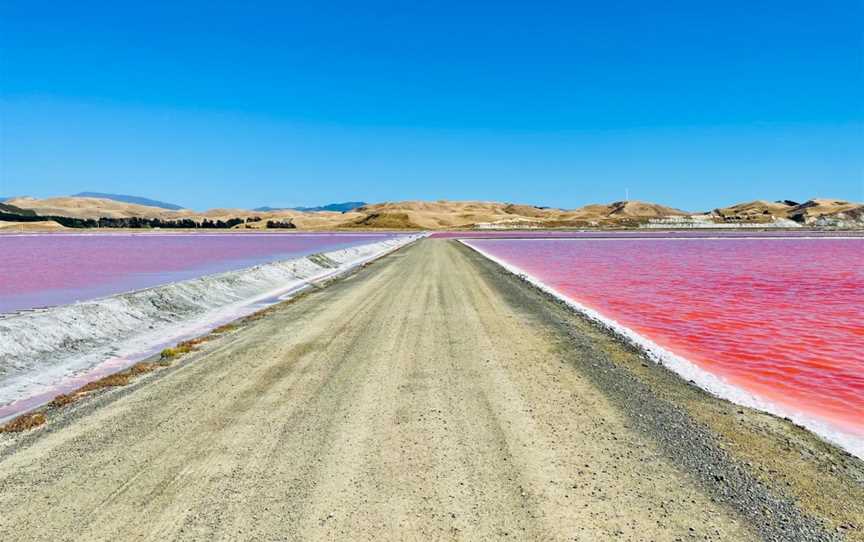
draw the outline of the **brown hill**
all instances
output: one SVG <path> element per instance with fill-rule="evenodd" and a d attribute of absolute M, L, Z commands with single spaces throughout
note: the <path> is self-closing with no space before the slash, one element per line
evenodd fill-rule
<path fill-rule="evenodd" d="M 370 228 L 393 229 L 425 229 L 412 221 L 408 214 L 403 212 L 387 212 L 381 213 L 375 212 L 366 214 L 360 218 L 355 220 L 341 223 L 339 227 L 352 228 Z"/>
<path fill-rule="evenodd" d="M 795 221 L 807 224 L 811 224 L 821 220 L 831 220 L 833 219 L 842 220 L 847 217 L 860 217 L 864 210 L 864 205 L 842 200 L 814 199 L 793 207 L 789 212 L 788 217 Z"/>
<path fill-rule="evenodd" d="M 496 202 L 468 201 L 445 201 L 441 200 L 436 202 L 414 201 L 392 202 L 369 205 L 354 210 L 346 215 L 398 215 L 408 222 L 424 229 L 441 229 L 470 227 L 479 223 L 509 222 L 523 220 L 532 220 L 539 216 L 547 216 L 555 211 L 541 209 L 536 207 Z M 352 217 L 347 223 L 353 223 L 358 220 Z"/>
<path fill-rule="evenodd" d="M 258 217 L 260 221 L 241 224 L 236 228 L 266 229 L 268 221 L 291 222 L 300 230 L 357 229 L 417 229 L 532 228 L 637 227 L 651 219 L 670 217 L 686 217 L 690 213 L 654 203 L 637 201 L 620 201 L 607 204 L 594 204 L 571 210 L 539 207 L 521 204 L 483 201 L 407 201 L 372 204 L 344 213 L 325 211 L 310 212 L 287 210 L 261 212 L 242 209 L 220 208 L 201 212 L 187 209 L 176 211 L 97 198 L 77 197 L 46 198 L 15 198 L 6 203 L 40 214 L 94 219 L 102 217 L 121 218 L 135 217 L 164 219 L 221 220 Z M 864 227 L 864 205 L 840 200 L 814 199 L 802 204 L 789 201 L 778 202 L 754 201 L 716 209 L 700 216 L 719 223 L 775 223 L 790 220 L 799 224 L 826 227 Z"/>
<path fill-rule="evenodd" d="M 135 217 L 174 220 L 188 218 L 198 221 L 205 219 L 216 220 L 226 220 L 232 218 L 243 218 L 260 217 L 262 221 L 250 224 L 250 228 L 264 228 L 268 220 L 282 221 L 290 219 L 300 228 L 311 229 L 322 229 L 333 228 L 344 220 L 344 216 L 339 213 L 328 212 L 310 213 L 288 210 L 260 212 L 241 209 L 219 208 L 201 212 L 187 209 L 176 211 L 155 207 L 121 202 L 107 199 L 84 197 L 61 197 L 40 199 L 23 197 L 11 199 L 6 202 L 17 207 L 34 211 L 40 215 L 98 219 L 103 217 L 116 218 L 128 218 Z"/>
<path fill-rule="evenodd" d="M 727 222 L 768 223 L 780 218 L 787 219 L 791 210 L 797 203 L 790 201 L 774 202 L 770 202 L 762 200 L 756 200 L 716 209 L 707 214 L 718 221 Z"/>
<path fill-rule="evenodd" d="M 262 221 L 247 225 L 252 228 L 263 228 L 268 220 L 291 220 L 301 229 L 360 228 L 413 229 L 436 229 L 482 227 L 535 227 L 586 226 L 593 222 L 613 223 L 623 220 L 685 214 L 679 210 L 655 204 L 635 201 L 617 202 L 607 205 L 591 205 L 570 211 L 510 203 L 475 201 L 413 201 L 391 202 L 368 205 L 346 213 L 328 212 L 307 212 L 288 210 L 258 212 L 241 209 L 220 208 L 202 212 L 187 210 L 174 211 L 105 199 L 81 197 L 60 197 L 47 199 L 19 198 L 8 201 L 13 205 L 34 211 L 39 214 L 91 218 L 110 217 L 115 218 L 136 217 L 170 219 L 189 218 L 200 220 L 206 218 L 212 220 L 234 218 L 262 217 Z"/>
<path fill-rule="evenodd" d="M 164 218 L 166 214 L 169 216 L 176 215 L 177 212 L 155 207 L 120 202 L 106 199 L 82 197 L 59 197 L 40 199 L 24 197 L 7 200 L 8 204 L 25 209 L 30 209 L 41 215 L 50 215 L 97 219 L 101 217 L 120 218 L 134 217 L 155 218 Z"/>
<path fill-rule="evenodd" d="M 56 222 L 48 220 L 49 221 L 21 222 L 0 221 L 0 233 L 40 232 L 45 232 L 67 230 L 69 229 Z"/>
<path fill-rule="evenodd" d="M 841 227 L 846 228 L 864 226 L 864 205 L 843 200 L 819 199 L 813 199 L 801 204 L 789 200 L 772 202 L 760 200 L 752 201 L 714 210 L 707 214 L 719 220 L 729 222 L 770 223 L 782 219 L 791 220 L 799 224 L 826 227 Z"/>
<path fill-rule="evenodd" d="M 605 221 L 619 219 L 639 219 L 656 218 L 670 216 L 683 216 L 690 213 L 681 210 L 652 203 L 639 201 L 619 201 L 608 204 L 592 204 L 564 213 L 564 217 L 575 219 Z"/>

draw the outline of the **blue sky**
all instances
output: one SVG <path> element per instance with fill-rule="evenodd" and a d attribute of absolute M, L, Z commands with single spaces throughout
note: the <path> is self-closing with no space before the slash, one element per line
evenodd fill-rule
<path fill-rule="evenodd" d="M 570 207 L 631 197 L 696 210 L 752 199 L 831 197 L 864 201 L 864 2 L 855 1 L 597 2 L 354 2 L 350 3 L 232 2 L 0 2 L 0 195 L 54 196 L 86 190 L 143 195 L 194 207 L 314 204 L 342 200 L 487 199 Z"/>

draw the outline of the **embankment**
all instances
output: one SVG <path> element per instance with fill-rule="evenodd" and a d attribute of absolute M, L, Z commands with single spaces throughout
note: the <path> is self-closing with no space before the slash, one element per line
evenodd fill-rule
<path fill-rule="evenodd" d="M 78 303 L 11 315 L 0 319 L 0 421 L 18 413 L 10 404 L 52 390 L 74 375 L 92 370 L 107 362 L 116 370 L 157 351 L 164 346 L 206 331 L 222 323 L 252 312 L 302 288 L 311 282 L 337 275 L 407 244 L 419 237 L 412 235 L 300 258 L 256 266 L 248 269 L 222 273 Z"/>
<path fill-rule="evenodd" d="M 50 413 L 46 423 L 27 432 L 0 435 L 0 540 L 455 540 L 568 540 L 863 541 L 864 497 L 862 465 L 778 419 L 714 398 L 646 360 L 641 354 L 477 254 L 451 241 L 424 240 L 352 275 L 243 324 L 139 385 L 124 386 Z"/>
<path fill-rule="evenodd" d="M 684 379 L 719 398 L 780 417 L 789 419 L 831 443 L 859 458 L 864 460 L 864 437 L 849 432 L 833 424 L 830 420 L 818 418 L 810 414 L 780 405 L 727 382 L 726 380 L 700 367 L 688 359 L 666 349 L 645 336 L 563 294 L 522 269 L 487 252 L 468 241 L 462 240 L 463 244 L 549 295 L 561 301 L 576 311 L 620 337 L 643 352 L 653 361 L 664 366 Z"/>

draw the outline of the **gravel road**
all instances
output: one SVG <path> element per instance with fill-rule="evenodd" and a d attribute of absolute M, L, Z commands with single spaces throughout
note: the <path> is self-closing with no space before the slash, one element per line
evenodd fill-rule
<path fill-rule="evenodd" d="M 682 450 L 705 448 L 710 461 L 737 473 L 685 419 L 664 437 L 657 435 L 670 413 L 645 399 L 644 424 L 603 381 L 596 347 L 562 347 L 565 311 L 454 241 L 426 240 L 391 255 L 348 278 L 283 305 L 138 385 L 114 391 L 85 403 L 30 434 L 4 438 L 0 464 L 0 538 L 4 540 L 369 540 L 373 539 L 670 540 L 828 539 L 834 536 L 782 498 L 773 502 L 770 489 L 738 483 L 716 492 L 667 438 L 682 431 Z M 749 502 L 779 516 L 762 524 L 739 505 L 736 491 L 756 492 Z"/>

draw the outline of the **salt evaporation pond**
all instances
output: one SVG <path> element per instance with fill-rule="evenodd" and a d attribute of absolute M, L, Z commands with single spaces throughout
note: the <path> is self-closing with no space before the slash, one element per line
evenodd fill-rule
<path fill-rule="evenodd" d="M 641 336 L 678 359 L 693 364 L 711 379 L 721 382 L 711 390 L 730 399 L 789 417 L 860 456 L 864 448 L 864 238 L 784 238 L 728 239 L 471 239 L 467 244 L 544 284 L 562 296 Z M 676 370 L 674 358 L 669 364 Z"/>
<path fill-rule="evenodd" d="M 6 235 L 0 237 L 0 313 L 71 303 L 231 270 L 241 269 L 264 263 L 306 256 L 310 254 L 347 248 L 392 238 L 396 234 L 352 233 L 242 233 L 220 234 L 141 233 L 137 234 L 60 234 Z"/>
<path fill-rule="evenodd" d="M 0 300 L 17 311 L 0 314 L 0 423 L 102 377 L 154 355 L 163 348 L 206 333 L 216 327 L 281 301 L 319 281 L 340 275 L 417 239 L 423 235 L 386 233 L 340 234 L 145 234 L 127 235 L 103 234 L 0 237 L 0 247 L 7 257 L 0 267 Z M 55 305 L 37 310 L 23 310 L 36 305 Z M 68 303 L 72 296 L 81 302 Z"/>

